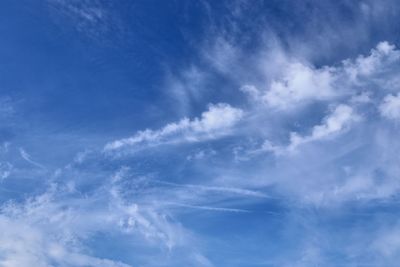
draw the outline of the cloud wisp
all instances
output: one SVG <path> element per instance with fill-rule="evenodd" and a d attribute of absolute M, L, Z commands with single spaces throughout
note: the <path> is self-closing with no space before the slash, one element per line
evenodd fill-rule
<path fill-rule="evenodd" d="M 244 112 L 237 108 L 232 107 L 227 104 L 221 103 L 214 105 L 210 105 L 207 111 L 203 112 L 200 118 L 189 119 L 185 118 L 176 123 L 171 123 L 159 130 L 149 130 L 141 131 L 131 137 L 111 142 L 106 145 L 104 149 L 106 152 L 120 149 L 128 147 L 134 147 L 143 144 L 146 146 L 154 146 L 171 143 L 175 143 L 196 142 L 215 139 L 223 136 L 229 134 L 233 127 L 242 119 Z"/>

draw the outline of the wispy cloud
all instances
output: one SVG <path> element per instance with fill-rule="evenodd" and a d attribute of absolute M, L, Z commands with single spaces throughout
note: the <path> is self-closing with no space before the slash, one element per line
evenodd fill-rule
<path fill-rule="evenodd" d="M 99 0 L 84 0 L 80 1 L 70 0 L 47 0 L 50 10 L 56 23 L 57 23 L 60 28 L 71 27 L 84 36 L 100 41 L 104 41 L 106 36 L 111 34 L 115 37 L 121 33 L 120 24 L 118 18 L 112 15 L 113 11 L 107 6 L 106 2 Z"/>
<path fill-rule="evenodd" d="M 152 181 L 154 182 L 166 185 L 170 185 L 171 186 L 188 188 L 201 190 L 204 191 L 213 191 L 223 193 L 231 194 L 235 194 L 244 196 L 255 197 L 267 198 L 269 196 L 268 195 L 258 191 L 250 190 L 241 188 L 217 186 L 193 185 L 195 184 L 179 184 L 170 182 L 162 181 Z"/>
<path fill-rule="evenodd" d="M 240 109 L 232 107 L 227 104 L 222 103 L 214 105 L 210 105 L 208 110 L 202 113 L 200 118 L 189 119 L 185 118 L 176 123 L 171 123 L 159 130 L 149 130 L 141 131 L 131 137 L 111 142 L 104 147 L 105 151 L 111 151 L 119 149 L 133 147 L 142 144 L 146 146 L 152 146 L 171 143 L 194 142 L 213 139 L 221 137 L 229 133 L 232 128 L 240 121 L 243 116 L 244 112 Z"/>
<path fill-rule="evenodd" d="M 180 203 L 168 202 L 169 203 L 164 203 L 166 204 L 181 207 L 187 208 L 204 210 L 208 211 L 223 212 L 232 212 L 236 213 L 247 212 L 251 212 L 248 210 L 243 209 L 227 208 L 218 207 L 208 206 L 200 206 L 184 204 Z"/>
<path fill-rule="evenodd" d="M 70 87 L 61 86 L 43 93 L 43 104 L 36 109 L 40 94 L 23 94 L 17 90 L 10 95 L 23 95 L 34 109 L 23 110 L 15 125 L 29 125 L 11 133 L 7 124 L 18 112 L 11 98 L 0 98 L 0 126 L 0 191 L 0 267 L 100 266 L 117 267 L 140 266 L 241 266 L 260 265 L 283 266 L 397 266 L 400 248 L 397 201 L 400 190 L 398 123 L 400 116 L 400 52 L 391 38 L 381 38 L 396 16 L 399 6 L 395 1 L 386 0 L 378 4 L 372 1 L 337 3 L 310 1 L 305 5 L 294 1 L 249 3 L 244 1 L 201 1 L 191 13 L 192 4 L 168 3 L 170 10 L 164 14 L 164 7 L 146 4 L 145 11 L 129 12 L 142 5 L 124 3 L 110 4 L 101 0 L 47 0 L 53 21 L 35 18 L 35 24 L 57 22 L 60 28 L 70 27 L 68 38 L 74 34 L 74 53 L 86 53 L 84 62 L 75 57 L 70 68 L 61 68 L 50 75 L 61 73 L 50 85 L 69 85 L 73 80 L 76 91 L 62 92 Z M 120 46 L 116 57 L 114 47 L 92 47 L 78 38 L 86 36 L 115 44 L 114 32 L 120 19 L 141 32 Z M 133 105 L 122 111 L 110 104 L 128 102 L 132 99 L 144 102 L 139 107 L 171 104 L 176 118 L 169 114 L 156 115 L 147 121 L 147 113 Z M 97 69 L 85 73 L 86 63 L 103 55 L 117 72 L 108 80 L 99 78 Z M 65 40 L 56 36 L 49 45 L 41 47 L 42 41 L 34 44 L 34 51 L 65 51 Z M 136 112 L 144 113 L 137 125 L 145 125 L 129 134 L 127 130 L 130 119 L 120 119 Z M 83 108 L 63 110 L 52 100 L 68 95 L 68 103 L 80 103 Z M 84 123 L 104 116 L 114 125 L 128 124 L 110 131 L 96 120 L 88 130 Z M 87 100 L 102 101 L 94 116 L 83 120 L 78 117 L 92 108 Z M 135 58 L 148 46 L 153 46 L 155 60 L 148 64 L 146 56 Z M 162 79 L 155 61 L 170 67 L 163 86 L 157 83 Z M 58 148 L 47 144 L 55 132 L 65 132 Z M 192 41 L 183 27 L 187 20 L 198 38 Z M 112 95 L 102 93 L 114 89 L 119 101 L 107 101 Z M 159 94 L 171 98 L 156 103 L 152 94 Z M 64 79 L 65 73 L 73 73 L 80 79 Z M 203 20 L 199 6 L 205 7 L 208 18 Z M 101 132 L 101 137 L 93 141 L 93 132 Z M 61 124 L 54 123 L 54 118 L 69 121 Z M 70 135 L 72 123 L 79 129 Z M 138 87 L 152 90 L 142 94 Z M 31 32 L 48 32 L 40 27 Z M 75 147 L 65 154 L 61 149 Z M 12 88 L 22 87 L 19 80 Z M 46 146 L 46 154 L 37 148 Z M 65 63 L 64 53 L 58 60 Z M 101 107 L 110 110 L 102 114 Z M 37 180 L 34 171 L 41 172 Z"/>
<path fill-rule="evenodd" d="M 331 114 L 327 116 L 324 120 L 323 124 L 314 126 L 310 135 L 308 136 L 301 136 L 296 133 L 291 133 L 290 139 L 290 143 L 288 147 L 289 150 L 294 150 L 300 145 L 305 143 L 319 140 L 327 138 L 332 135 L 339 133 L 345 130 L 353 123 L 361 119 L 361 117 L 355 113 L 353 109 L 349 106 L 343 104 L 336 107 Z"/>
<path fill-rule="evenodd" d="M 22 148 L 19 148 L 19 151 L 21 156 L 24 160 L 37 167 L 45 170 L 46 169 L 42 164 L 35 162 L 37 161 L 32 160 L 31 156 Z"/>

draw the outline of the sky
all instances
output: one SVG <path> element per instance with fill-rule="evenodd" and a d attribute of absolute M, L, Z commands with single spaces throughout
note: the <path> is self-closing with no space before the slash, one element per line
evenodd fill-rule
<path fill-rule="evenodd" d="M 2 0 L 0 4 L 0 209 L 0 267 L 300 267 L 323 266 L 358 267 L 362 266 L 385 267 L 397 266 L 400 259 L 400 141 L 399 137 L 400 123 L 400 3 L 395 0 L 326 1 L 308 0 L 220 0 L 116 1 L 96 0 Z"/>

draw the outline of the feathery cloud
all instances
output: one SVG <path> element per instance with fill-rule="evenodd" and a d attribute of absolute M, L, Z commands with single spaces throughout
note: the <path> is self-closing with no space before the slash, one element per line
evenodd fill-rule
<path fill-rule="evenodd" d="M 111 151 L 127 147 L 131 147 L 142 144 L 149 146 L 171 143 L 194 142 L 213 139 L 221 137 L 229 133 L 232 128 L 240 121 L 244 114 L 244 112 L 240 109 L 232 107 L 227 104 L 221 103 L 214 105 L 209 105 L 209 109 L 201 114 L 201 117 L 192 119 L 185 118 L 176 123 L 171 123 L 159 130 L 149 130 L 141 131 L 131 137 L 114 141 L 105 146 L 105 151 Z"/>

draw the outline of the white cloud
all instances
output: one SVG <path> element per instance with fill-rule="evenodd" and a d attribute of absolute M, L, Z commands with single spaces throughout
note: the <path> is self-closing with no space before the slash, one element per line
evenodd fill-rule
<path fill-rule="evenodd" d="M 352 123 L 360 119 L 359 115 L 355 114 L 353 108 L 347 105 L 342 104 L 337 106 L 331 114 L 324 119 L 324 123 L 313 127 L 311 135 L 303 137 L 296 133 L 292 133 L 290 138 L 291 144 L 290 142 L 289 150 L 293 150 L 298 146 L 305 143 L 326 138 L 334 134 L 339 133 L 347 128 Z"/>
<path fill-rule="evenodd" d="M 272 143 L 268 140 L 265 141 L 261 149 L 265 151 L 270 151 L 276 154 L 281 154 L 289 152 L 294 152 L 300 145 L 308 143 L 315 141 L 322 140 L 326 139 L 342 132 L 349 128 L 351 124 L 357 121 L 361 118 L 358 114 L 356 114 L 353 108 L 349 106 L 344 104 L 339 104 L 332 112 L 332 113 L 325 117 L 322 124 L 313 127 L 310 135 L 302 136 L 294 131 L 290 135 L 290 142 L 288 146 L 284 147 L 278 146 Z"/>
<path fill-rule="evenodd" d="M 383 117 L 390 119 L 396 120 L 400 119 L 400 93 L 396 95 L 387 95 L 383 100 L 379 107 L 380 113 Z"/>
<path fill-rule="evenodd" d="M 0 266 L 9 267 L 26 267 L 33 266 L 44 267 L 59 266 L 128 267 L 129 265 L 119 262 L 92 256 L 85 245 L 87 239 L 97 233 L 107 234 L 108 233 L 119 232 L 134 238 L 140 238 L 144 246 L 151 245 L 170 250 L 179 245 L 183 237 L 180 225 L 172 223 L 167 215 L 157 210 L 156 206 L 141 205 L 124 200 L 119 193 L 124 190 L 112 182 L 106 189 L 102 187 L 97 188 L 96 192 L 80 197 L 73 192 L 65 191 L 63 187 L 54 185 L 45 193 L 29 199 L 22 203 L 10 202 L 1 206 L 0 215 Z"/>
<path fill-rule="evenodd" d="M 241 86 L 240 90 L 248 95 L 252 101 L 263 104 L 267 107 L 281 111 L 290 111 L 295 109 L 317 101 L 330 101 L 348 95 L 353 95 L 352 102 L 365 103 L 372 103 L 370 97 L 370 93 L 366 93 L 366 88 L 376 90 L 396 90 L 400 89 L 400 80 L 398 77 L 400 58 L 400 53 L 395 46 L 385 42 L 381 42 L 371 51 L 369 55 L 361 55 L 354 59 L 349 59 L 342 61 L 340 65 L 326 66 L 316 68 L 295 58 L 283 57 L 277 66 L 280 71 L 272 70 L 268 70 L 268 73 L 263 74 L 264 85 L 260 85 L 248 84 Z"/>
<path fill-rule="evenodd" d="M 224 135 L 228 134 L 232 127 L 236 125 L 240 121 L 244 114 L 244 112 L 240 109 L 232 107 L 227 104 L 222 103 L 214 105 L 210 105 L 208 110 L 202 113 L 200 118 L 189 119 L 185 118 L 176 123 L 171 123 L 159 130 L 149 130 L 141 131 L 131 137 L 111 142 L 105 146 L 105 151 L 110 151 L 136 145 L 145 143 L 148 145 L 156 145 L 169 143 L 190 142 L 195 142 L 203 140 L 215 139 Z"/>
<path fill-rule="evenodd" d="M 266 103 L 269 107 L 285 110 L 291 109 L 305 102 L 312 100 L 328 100 L 335 96 L 338 93 L 334 91 L 333 84 L 335 77 L 331 69 L 327 67 L 316 69 L 298 62 L 294 63 L 290 63 L 284 73 L 282 78 L 275 80 L 271 83 L 270 88 L 262 96 L 262 101 Z"/>
<path fill-rule="evenodd" d="M 265 105 L 268 107 L 282 111 L 288 111 L 313 101 L 329 100 L 339 95 L 339 92 L 334 87 L 334 83 L 337 77 L 335 75 L 334 68 L 325 67 L 317 69 L 297 61 L 288 61 L 280 67 L 284 70 L 279 74 L 277 74 L 278 78 L 273 79 L 267 90 L 261 90 L 255 86 L 250 84 L 242 86 L 240 90 L 248 95 L 252 100 Z"/>
<path fill-rule="evenodd" d="M 380 42 L 376 47 L 376 48 L 371 50 L 370 55 L 366 56 L 361 55 L 355 60 L 350 59 L 343 61 L 344 72 L 349 75 L 350 80 L 358 83 L 362 82 L 360 79 L 371 78 L 377 73 L 382 73 L 387 71 L 387 67 L 396 62 L 400 59 L 400 51 L 396 50 L 394 45 L 392 45 L 385 41 L 386 42 Z"/>
<path fill-rule="evenodd" d="M 68 223 L 62 221 L 65 219 L 71 221 L 72 217 L 80 214 L 68 214 L 68 211 L 62 211 L 62 208 L 48 210 L 45 203 L 39 201 L 27 206 L 23 206 L 21 210 L 18 206 L 10 207 L 0 215 L 0 226 L 2 230 L 0 234 L 0 266 L 9 267 L 23 267 L 36 266 L 40 267 L 63 266 L 87 266 L 98 267 L 102 266 L 113 267 L 129 267 L 129 265 L 105 259 L 98 258 L 87 255 L 80 251 L 80 245 L 76 243 L 72 239 L 76 233 L 70 228 L 66 228 Z"/>

